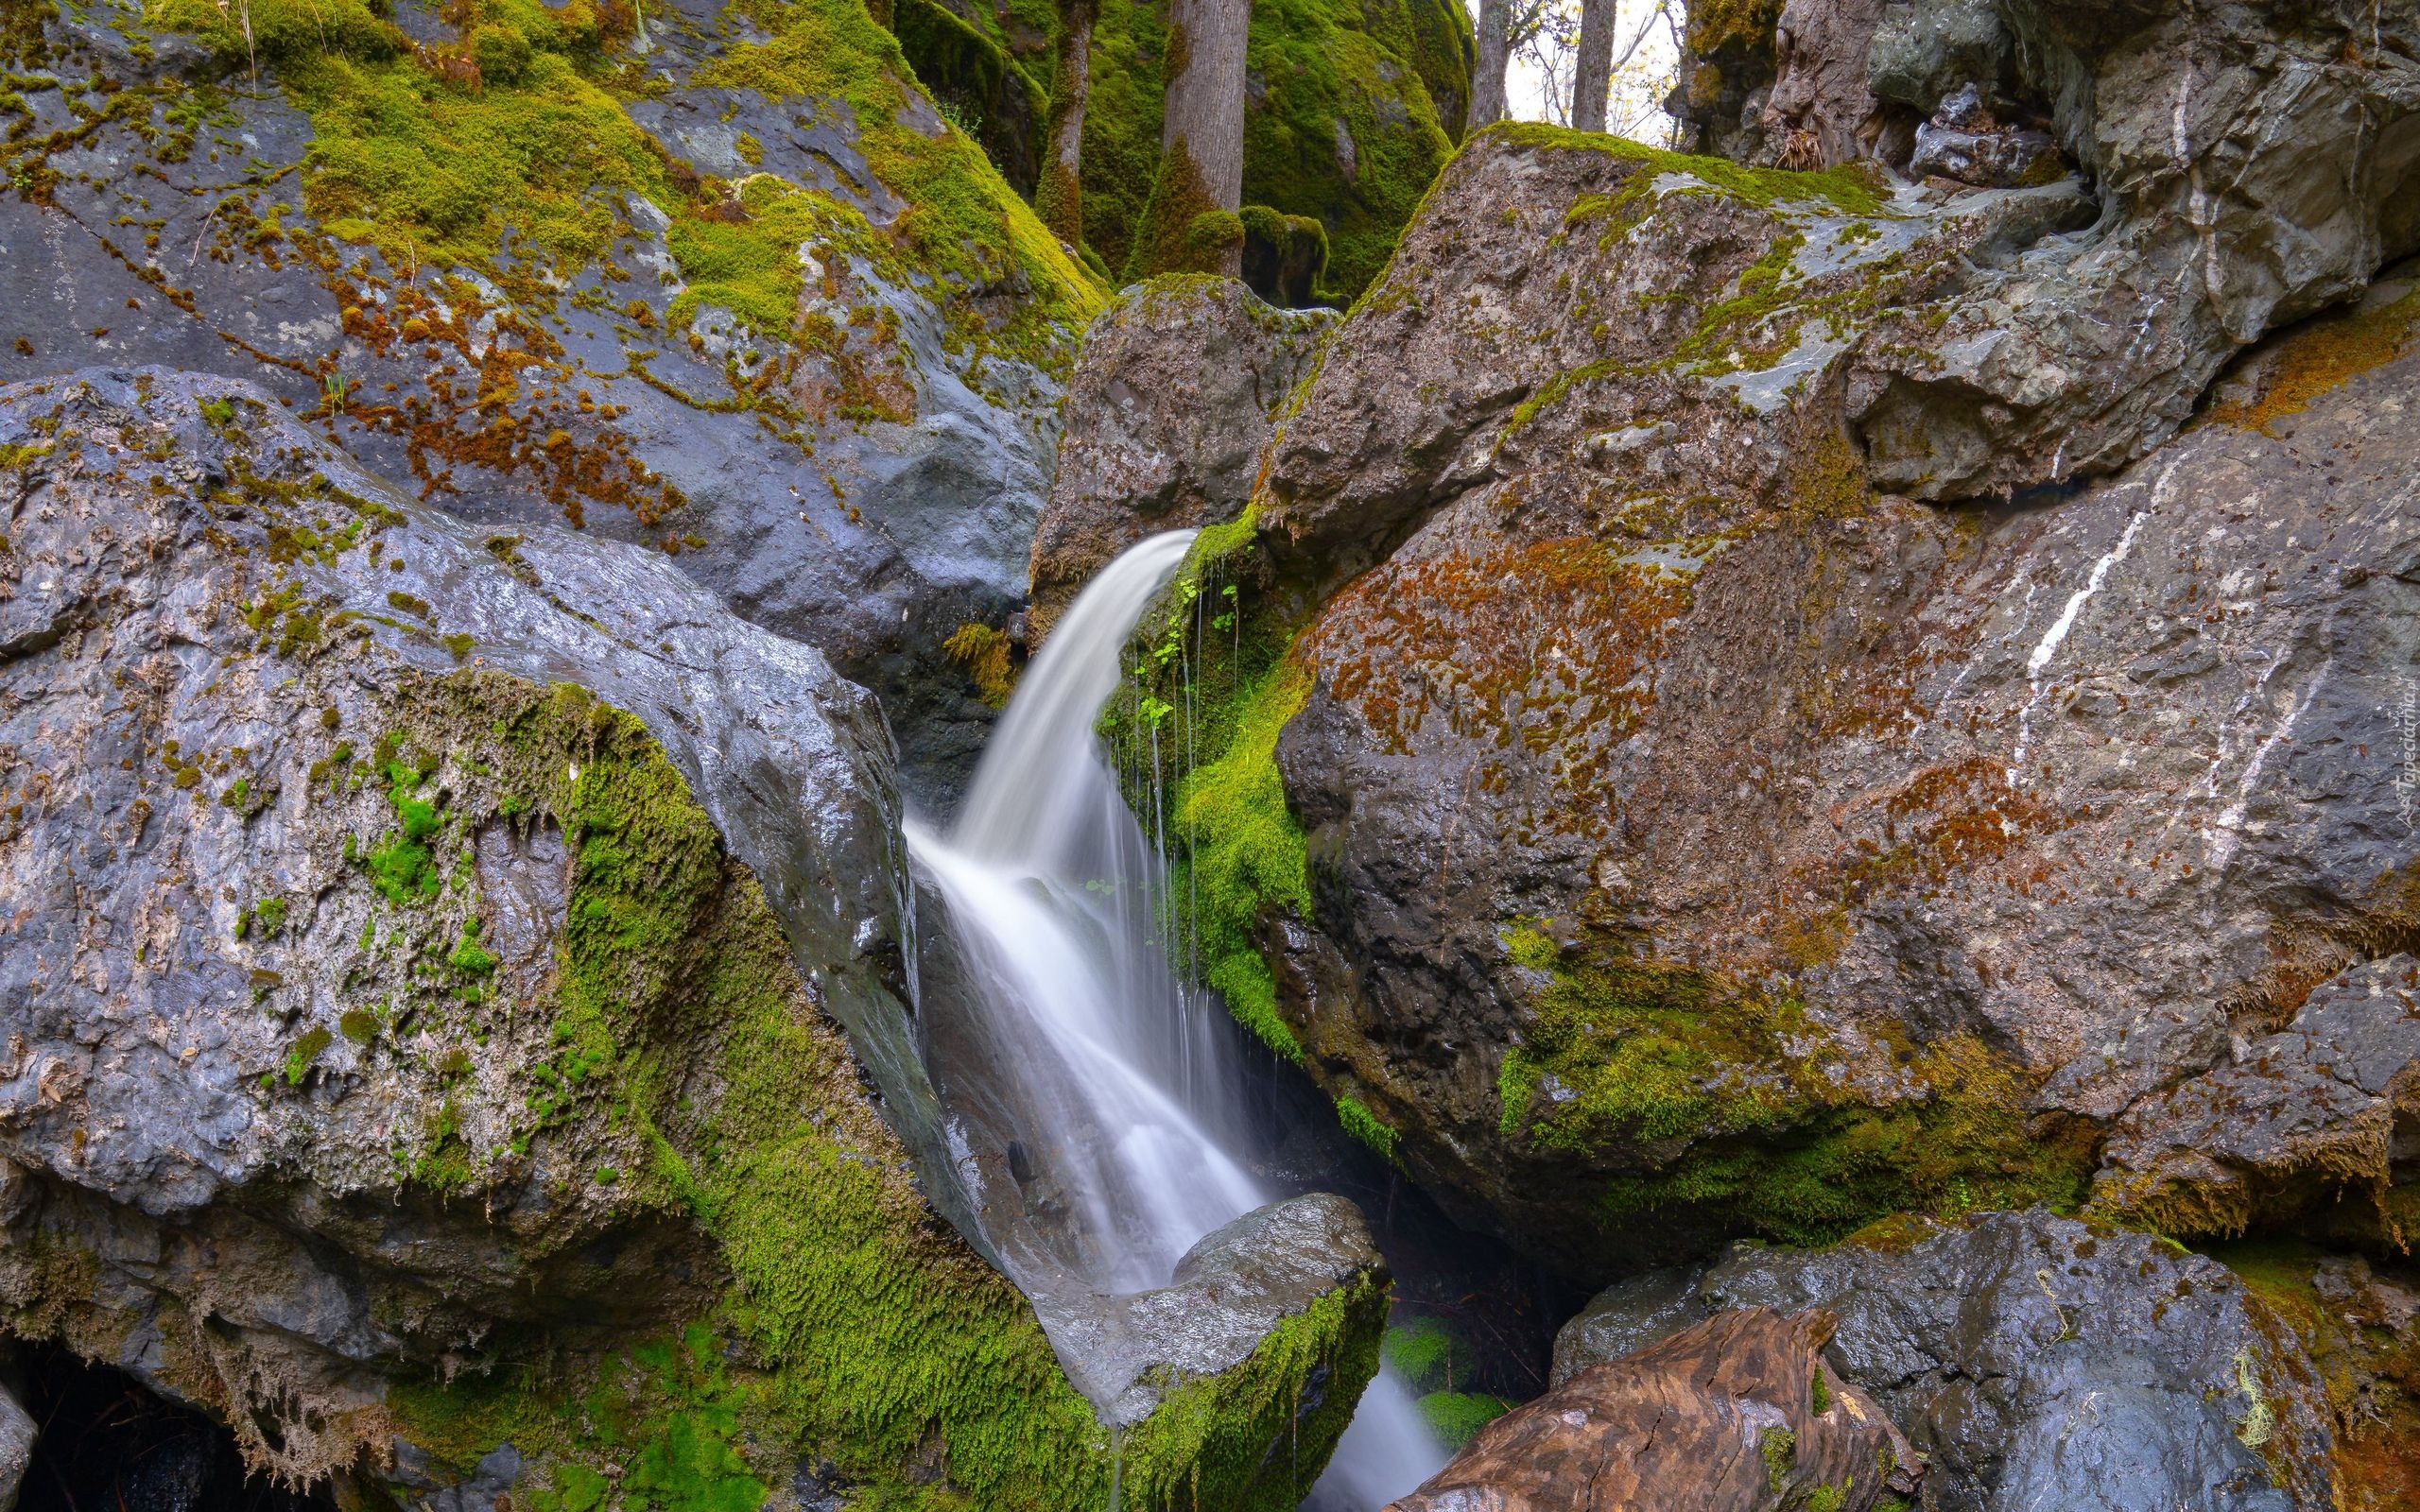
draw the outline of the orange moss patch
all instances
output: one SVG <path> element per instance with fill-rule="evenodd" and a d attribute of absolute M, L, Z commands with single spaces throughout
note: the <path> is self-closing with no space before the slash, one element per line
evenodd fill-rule
<path fill-rule="evenodd" d="M 2252 397 L 2228 401 L 2214 407 L 2210 418 L 2238 427 L 2266 431 L 2276 421 L 2304 411 L 2315 400 L 2361 374 L 2394 361 L 2411 347 L 2415 328 L 2420 326 L 2420 288 L 2383 307 L 2316 318 L 2287 335 L 2264 359 L 2257 389 Z"/>
<path fill-rule="evenodd" d="M 1520 765 L 1547 776 L 1521 822 L 1600 839 L 1610 835 L 1616 808 L 1605 762 L 1653 705 L 1653 671 L 1662 657 L 1668 629 L 1693 601 L 1688 577 L 1627 562 L 1602 544 L 1582 539 L 1559 538 L 1382 567 L 1357 580 L 1332 601 L 1306 637 L 1305 651 L 1326 679 L 1332 697 L 1358 712 L 1382 749 L 1409 754 L 1432 718 L 1459 738 L 1528 753 Z M 1480 769 L 1479 782 L 1500 793 L 1514 780 L 1511 764 L 1491 761 Z"/>
<path fill-rule="evenodd" d="M 1850 865 L 1846 876 L 1853 887 L 1937 884 L 1955 874 L 1965 874 L 2004 855 L 2025 838 L 2058 828 L 2061 821 L 2050 809 L 2025 790 L 2010 785 L 2001 761 L 1980 755 L 1921 769 L 1891 796 L 1884 805 L 1884 844 L 1859 840 L 1860 858 Z"/>

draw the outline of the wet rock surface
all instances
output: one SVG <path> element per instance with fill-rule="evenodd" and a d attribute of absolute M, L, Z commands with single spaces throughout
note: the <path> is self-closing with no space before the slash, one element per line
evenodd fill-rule
<path fill-rule="evenodd" d="M 494 529 L 552 523 L 677 553 L 681 569 L 745 618 L 815 646 L 887 699 L 917 798 L 945 802 L 992 717 L 937 649 L 959 622 L 1001 619 L 1026 593 L 1027 552 L 1053 465 L 1060 385 L 1098 291 L 1037 228 L 1023 244 L 1040 263 L 919 235 L 937 213 L 888 185 L 868 156 L 927 194 L 936 158 L 997 205 L 988 235 L 999 241 L 1015 198 L 911 86 L 865 85 L 854 98 L 781 93 L 761 75 L 769 34 L 716 3 L 647 8 L 639 69 L 650 87 L 625 110 L 575 78 L 557 83 L 567 109 L 601 102 L 601 124 L 564 146 L 533 99 L 519 161 L 587 150 L 596 189 L 580 248 L 546 249 L 535 226 L 491 225 L 488 256 L 449 263 L 415 218 L 445 214 L 456 240 L 475 240 L 429 166 L 411 155 L 441 128 L 408 121 L 390 144 L 339 111 L 348 134 L 327 141 L 304 104 L 329 89 L 324 66 L 292 94 L 274 59 L 258 76 L 119 5 L 51 12 L 18 89 L 35 118 L 10 147 L 10 173 L 44 189 L 0 203 L 0 381 L 37 377 L 94 360 L 210 370 L 257 383 L 375 472 L 410 482 L 438 507 Z M 796 230 L 770 256 L 797 272 L 754 284 L 760 253 L 728 240 L 775 223 Z M 441 49 L 456 39 L 433 11 L 404 6 L 400 23 Z M 449 118 L 457 156 L 500 150 L 493 135 Z M 827 38 L 807 43 L 829 55 L 859 43 Z M 391 153 L 365 177 L 359 154 Z M 662 152 L 660 166 L 612 156 Z"/>
<path fill-rule="evenodd" d="M 1990 249 L 2054 233 L 2058 188 L 1862 201 L 1834 180 L 1703 176 L 1683 194 L 1677 166 L 1522 128 L 1490 133 L 1458 162 L 1272 443 L 1257 520 L 1275 578 L 1327 593 L 1289 653 L 1309 691 L 1275 747 L 1289 808 L 1305 829 L 1312 917 L 1268 922 L 1284 1009 L 1322 1085 L 1401 1131 L 1408 1166 L 1514 1243 L 1599 1278 L 1689 1248 L 1693 1221 L 1814 1240 L 1963 1179 L 2007 1203 L 2081 1198 L 2100 1136 L 2135 1102 L 2237 1055 L 2234 1038 L 2341 969 L 2399 947 L 2411 879 L 2394 715 L 2410 657 L 2410 276 L 2381 278 L 2358 309 L 2270 343 L 2216 391 L 2202 423 L 2107 482 L 2000 511 L 1945 512 L 1875 490 L 1853 425 L 1861 309 L 1951 307 Z M 1772 277 L 1806 319 L 1770 320 Z"/>
<path fill-rule="evenodd" d="M 1280 1326 L 1327 1296 L 1343 1295 L 1370 1317 L 1363 1331 L 1373 1336 L 1383 1313 L 1388 1276 L 1358 1210 L 1343 1197 L 1316 1193 L 1253 1211 L 1203 1237 L 1182 1258 L 1167 1287 L 1098 1302 L 1087 1316 L 1054 1319 L 1071 1370 L 1089 1396 L 1106 1404 L 1105 1418 L 1122 1427 L 1140 1422 L 1174 1389 L 1240 1366 Z M 1304 1384 L 1305 1414 L 1329 1400 L 1354 1400 L 1375 1365 L 1374 1350 L 1362 1359 L 1341 1360 Z M 1324 1456 L 1325 1446 L 1312 1446 L 1313 1457 Z M 1054 1303 L 1042 1302 L 1047 1318 Z"/>
<path fill-rule="evenodd" d="M 1236 281 L 1176 274 L 1129 289 L 1089 330 L 1069 385 L 1059 463 L 1032 548 L 1033 631 L 1043 633 L 1086 580 L 1130 545 L 1161 531 L 1227 523 L 1240 514 L 1256 480 L 1259 459 L 1282 405 L 1311 365 L 1337 318 L 1327 310 L 1273 310 Z"/>
<path fill-rule="evenodd" d="M 2334 1505 L 2335 1415 L 2321 1377 L 2299 1338 L 2225 1266 L 2143 1233 L 2033 1211 L 1985 1214 L 1949 1225 L 1911 1219 L 1825 1252 L 1741 1247 L 1703 1273 L 1675 1273 L 1605 1293 L 1557 1341 L 1556 1376 L 1574 1383 L 1616 1349 L 1636 1349 L 1705 1314 L 1737 1308 L 1826 1309 L 1838 1318 L 1824 1359 L 1843 1379 L 1868 1391 L 1926 1460 L 1922 1505 L 1960 1511 L 2052 1505 L 2117 1509 L 2181 1505 L 2270 1511 Z"/>
<path fill-rule="evenodd" d="M 13 591 L 4 604 L 7 771 L 9 1051 L 0 1099 L 16 1306 L 77 1318 L 78 1342 L 161 1388 L 201 1397 L 264 1391 L 249 1452 L 315 1476 L 351 1457 L 338 1400 L 364 1411 L 377 1396 L 376 1369 L 461 1349 L 506 1318 L 640 1325 L 694 1302 L 714 1270 L 697 1238 L 589 1173 L 646 1163 L 635 1131 L 577 1126 L 545 1140 L 525 1081 L 549 1056 L 547 1017 L 511 1009 L 556 993 L 574 851 L 561 826 L 491 816 L 461 841 L 461 882 L 447 888 L 438 813 L 475 814 L 482 778 L 458 742 L 573 683 L 638 715 L 782 911 L 809 992 L 856 1032 L 903 1130 L 934 1133 L 899 965 L 908 932 L 888 738 L 877 708 L 816 653 L 737 622 L 661 557 L 546 528 L 493 536 L 398 497 L 296 426 L 250 384 L 151 368 L 0 389 Z M 101 1269 L 84 1281 L 45 1268 L 45 1244 L 89 1247 Z M 281 1417 L 285 1384 L 313 1401 L 320 1431 Z M 198 1335 L 181 1318 L 206 1297 L 215 1327 Z M 484 1192 L 481 1203 L 447 1208 L 448 1180 Z M 423 935 L 449 988 L 429 997 Z"/>
<path fill-rule="evenodd" d="M 2046 180 L 2074 163 L 2100 203 L 2091 231 L 1982 271 L 1943 307 L 1885 324 L 1856 367 L 1849 398 L 1876 483 L 1921 498 L 1988 496 L 2103 473 L 2139 455 L 2185 421 L 2198 394 L 2243 344 L 2354 294 L 2380 266 L 2420 249 L 2420 229 L 2410 211 L 2420 157 L 2420 43 L 2413 18 L 2350 4 L 2317 7 L 2152 5 L 2117 8 L 1955 0 L 1792 0 L 1779 13 L 1771 83 L 1753 94 L 1758 114 L 1742 140 L 1748 161 L 1814 168 L 1869 159 L 1979 186 Z"/>
<path fill-rule="evenodd" d="M 1817 1312 L 1793 1315 L 1753 1305 L 1686 1323 L 1643 1349 L 1574 1372 L 1547 1395 L 1495 1420 L 1439 1474 L 1391 1506 L 1394 1512 L 1598 1512 L 1649 1505 L 1683 1512 L 1751 1512 L 1814 1504 L 1862 1512 L 1889 1490 L 1911 1491 L 1917 1483 L 1903 1463 L 1904 1447 L 1871 1397 L 1840 1380 L 1820 1355 L 1830 1320 Z"/>

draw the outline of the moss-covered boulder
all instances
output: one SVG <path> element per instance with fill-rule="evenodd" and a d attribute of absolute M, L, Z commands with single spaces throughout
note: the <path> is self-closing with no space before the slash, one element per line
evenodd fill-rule
<path fill-rule="evenodd" d="M 1374 1361 L 1387 1282 L 1361 1229 L 1309 1200 L 1252 1216 L 1190 1259 L 1191 1332 L 1126 1341 L 1132 1379 L 1088 1400 L 1028 1302 L 987 1261 L 915 1049 L 914 938 L 889 739 L 875 704 L 813 650 L 744 624 L 658 556 L 551 528 L 481 530 L 396 495 L 246 384 L 151 368 L 0 387 L 0 902 L 13 924 L 0 965 L 0 1331 L 64 1345 L 218 1415 L 257 1469 L 416 1504 L 504 1497 L 540 1508 L 752 1507 L 805 1485 L 874 1504 L 1048 1509 L 1097 1505 L 1291 1507 L 1315 1475 Z"/>
<path fill-rule="evenodd" d="M 500 529 L 550 521 L 661 550 L 753 621 L 814 644 L 885 697 L 918 793 L 944 792 L 991 718 L 947 671 L 939 644 L 961 621 L 997 616 L 1024 594 L 1025 554 L 1055 448 L 1059 387 L 1103 287 L 1046 232 L 973 138 L 940 113 L 888 32 L 855 0 L 656 6 L 490 0 L 469 7 L 256 0 L 228 10 L 203 0 L 109 0 L 97 6 L 12 8 L 7 200 L 0 202 L 1 380 L 37 377 L 91 362 L 164 362 L 257 382 L 324 436 L 445 509 Z"/>
<path fill-rule="evenodd" d="M 1245 513 L 1204 538 L 1152 654 L 1167 671 L 1127 713 L 1141 771 L 1154 749 L 1192 753 L 1141 795 L 1166 794 L 1205 971 L 1267 1043 L 1302 1060 L 1355 1128 L 1468 1217 L 1583 1276 L 1743 1233 L 1816 1244 L 1893 1211 L 2083 1203 L 2115 1120 L 2286 1022 L 2320 982 L 2407 945 L 2411 858 L 2394 830 L 2405 587 L 2413 526 L 2397 481 L 2413 458 L 2394 395 L 2411 369 L 2409 283 L 2382 282 L 2364 310 L 2276 343 L 2222 392 L 2213 418 L 2106 483 L 2005 515 L 1942 511 L 1875 489 L 1849 377 L 1877 346 L 1968 296 L 1974 272 L 2075 221 L 2072 187 L 1933 197 L 1846 168 L 1799 176 L 1526 127 L 1491 129 L 1466 148 L 1280 421 Z M 2299 1195 L 2394 1215 L 2401 1166 L 2300 1164 Z M 2373 1140 L 2386 1105 L 2366 1090 L 2315 1143 Z"/>

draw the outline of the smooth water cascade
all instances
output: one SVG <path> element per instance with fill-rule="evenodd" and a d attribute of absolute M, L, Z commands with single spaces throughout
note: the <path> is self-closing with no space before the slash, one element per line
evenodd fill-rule
<path fill-rule="evenodd" d="M 1036 1146 L 1016 1156 L 1048 1176 L 1066 1218 L 1051 1233 L 1047 1257 L 1002 1245 L 1002 1260 L 1030 1294 L 1047 1291 L 1066 1272 L 1096 1291 L 1120 1295 L 1167 1284 L 1177 1260 L 1203 1234 L 1280 1196 L 1255 1183 L 1236 1153 L 1246 1147 L 1233 1029 L 1214 997 L 1187 989 L 1170 969 L 1156 917 L 1164 866 L 1127 807 L 1094 727 L 1120 681 L 1127 646 L 1143 613 L 1182 563 L 1195 532 L 1157 535 L 1124 553 L 1088 586 L 1053 628 L 987 747 L 956 823 L 946 838 L 913 821 L 907 829 L 911 856 L 939 888 L 979 1022 L 988 1096 L 1017 1111 L 1016 1125 Z M 1310 1503 L 1336 1512 L 1372 1512 L 1430 1475 L 1444 1460 L 1401 1383 L 1383 1371 L 1366 1394 Z"/>

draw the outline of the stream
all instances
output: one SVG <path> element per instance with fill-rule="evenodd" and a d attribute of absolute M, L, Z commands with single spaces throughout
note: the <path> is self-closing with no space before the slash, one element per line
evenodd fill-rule
<path fill-rule="evenodd" d="M 1213 1228 L 1291 1193 L 1268 1190 L 1247 1168 L 1253 1139 L 1243 1114 L 1237 1032 L 1215 994 L 1184 985 L 1171 970 L 1155 916 L 1166 867 L 1130 812 L 1094 728 L 1119 683 L 1126 648 L 1142 615 L 1182 564 L 1196 532 L 1177 530 L 1140 542 L 1100 572 L 1051 630 L 989 742 L 955 823 L 944 834 L 914 821 L 907 828 L 911 857 L 945 898 L 953 939 L 972 991 L 990 1097 L 1011 1110 L 1025 1141 L 1014 1157 L 1048 1179 L 1063 1218 L 1046 1239 L 998 1245 L 1003 1264 L 1030 1296 L 1073 1276 L 1097 1292 L 1116 1296 L 1166 1285 L 1184 1252 Z M 1381 1369 L 1305 1506 L 1322 1512 L 1372 1512 L 1416 1486 L 1446 1460 L 1402 1382 Z"/>

